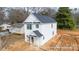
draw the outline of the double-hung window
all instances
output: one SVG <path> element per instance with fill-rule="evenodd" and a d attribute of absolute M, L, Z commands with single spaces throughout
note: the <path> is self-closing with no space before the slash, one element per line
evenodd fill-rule
<path fill-rule="evenodd" d="M 32 24 L 27 24 L 27 29 L 30 30 L 32 29 Z"/>

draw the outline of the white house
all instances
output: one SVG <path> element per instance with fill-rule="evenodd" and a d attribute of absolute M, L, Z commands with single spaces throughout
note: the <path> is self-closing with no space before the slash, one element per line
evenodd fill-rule
<path fill-rule="evenodd" d="M 53 37 L 57 34 L 57 22 L 53 19 L 47 16 L 45 16 L 41 15 L 33 13 L 31 14 L 30 14 L 24 22 L 25 36 L 25 41 L 27 41 L 39 47 L 43 45 L 44 44 Z"/>

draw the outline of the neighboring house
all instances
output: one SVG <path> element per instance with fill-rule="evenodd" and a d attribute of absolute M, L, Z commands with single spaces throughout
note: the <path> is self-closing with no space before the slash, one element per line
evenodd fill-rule
<path fill-rule="evenodd" d="M 11 25 L 9 24 L 3 23 L 5 24 L 1 24 L 0 27 L 3 29 L 1 30 L 6 30 L 11 28 Z"/>
<path fill-rule="evenodd" d="M 34 44 L 35 45 L 39 47 L 43 45 L 44 44 L 53 37 L 57 34 L 57 23 L 54 19 L 47 16 L 40 15 L 38 14 L 37 14 L 34 13 L 30 14 L 24 22 L 25 36 L 25 41 L 27 41 Z"/>
<path fill-rule="evenodd" d="M 23 34 L 24 34 L 24 24 L 22 23 L 18 23 L 11 25 L 10 32 L 12 33 Z"/>
<path fill-rule="evenodd" d="M 2 31 L 5 30 L 10 29 L 11 26 L 8 20 L 0 20 L 0 28 Z"/>

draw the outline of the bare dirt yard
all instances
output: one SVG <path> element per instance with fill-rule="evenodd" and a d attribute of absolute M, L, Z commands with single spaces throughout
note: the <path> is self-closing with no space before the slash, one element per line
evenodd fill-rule
<path fill-rule="evenodd" d="M 71 30 L 73 31 L 69 30 L 60 30 L 59 28 L 58 33 L 55 37 L 50 39 L 49 41 L 39 48 L 34 46 L 34 45 L 31 44 L 30 46 L 28 42 L 25 42 L 24 37 L 24 35 L 15 34 L 11 34 L 8 36 L 4 38 L 7 39 L 7 44 L 0 50 L 3 51 L 79 51 L 79 30 Z"/>
<path fill-rule="evenodd" d="M 40 50 L 38 51 L 42 50 L 32 45 L 29 45 L 29 43 L 24 41 L 24 35 L 20 35 L 12 34 L 6 37 L 7 41 L 8 40 L 6 45 L 0 50 L 3 51 L 35 51 Z"/>
<path fill-rule="evenodd" d="M 57 36 L 56 36 L 48 41 L 47 43 L 42 46 L 42 48 L 43 48 L 49 51 L 79 51 L 79 30 L 71 30 L 73 31 L 69 30 L 58 30 L 58 32 Z"/>

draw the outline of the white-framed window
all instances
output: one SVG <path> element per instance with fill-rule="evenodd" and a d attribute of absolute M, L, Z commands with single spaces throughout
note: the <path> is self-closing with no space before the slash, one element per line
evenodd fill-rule
<path fill-rule="evenodd" d="M 32 24 L 27 24 L 27 29 L 30 30 L 32 29 Z"/>

